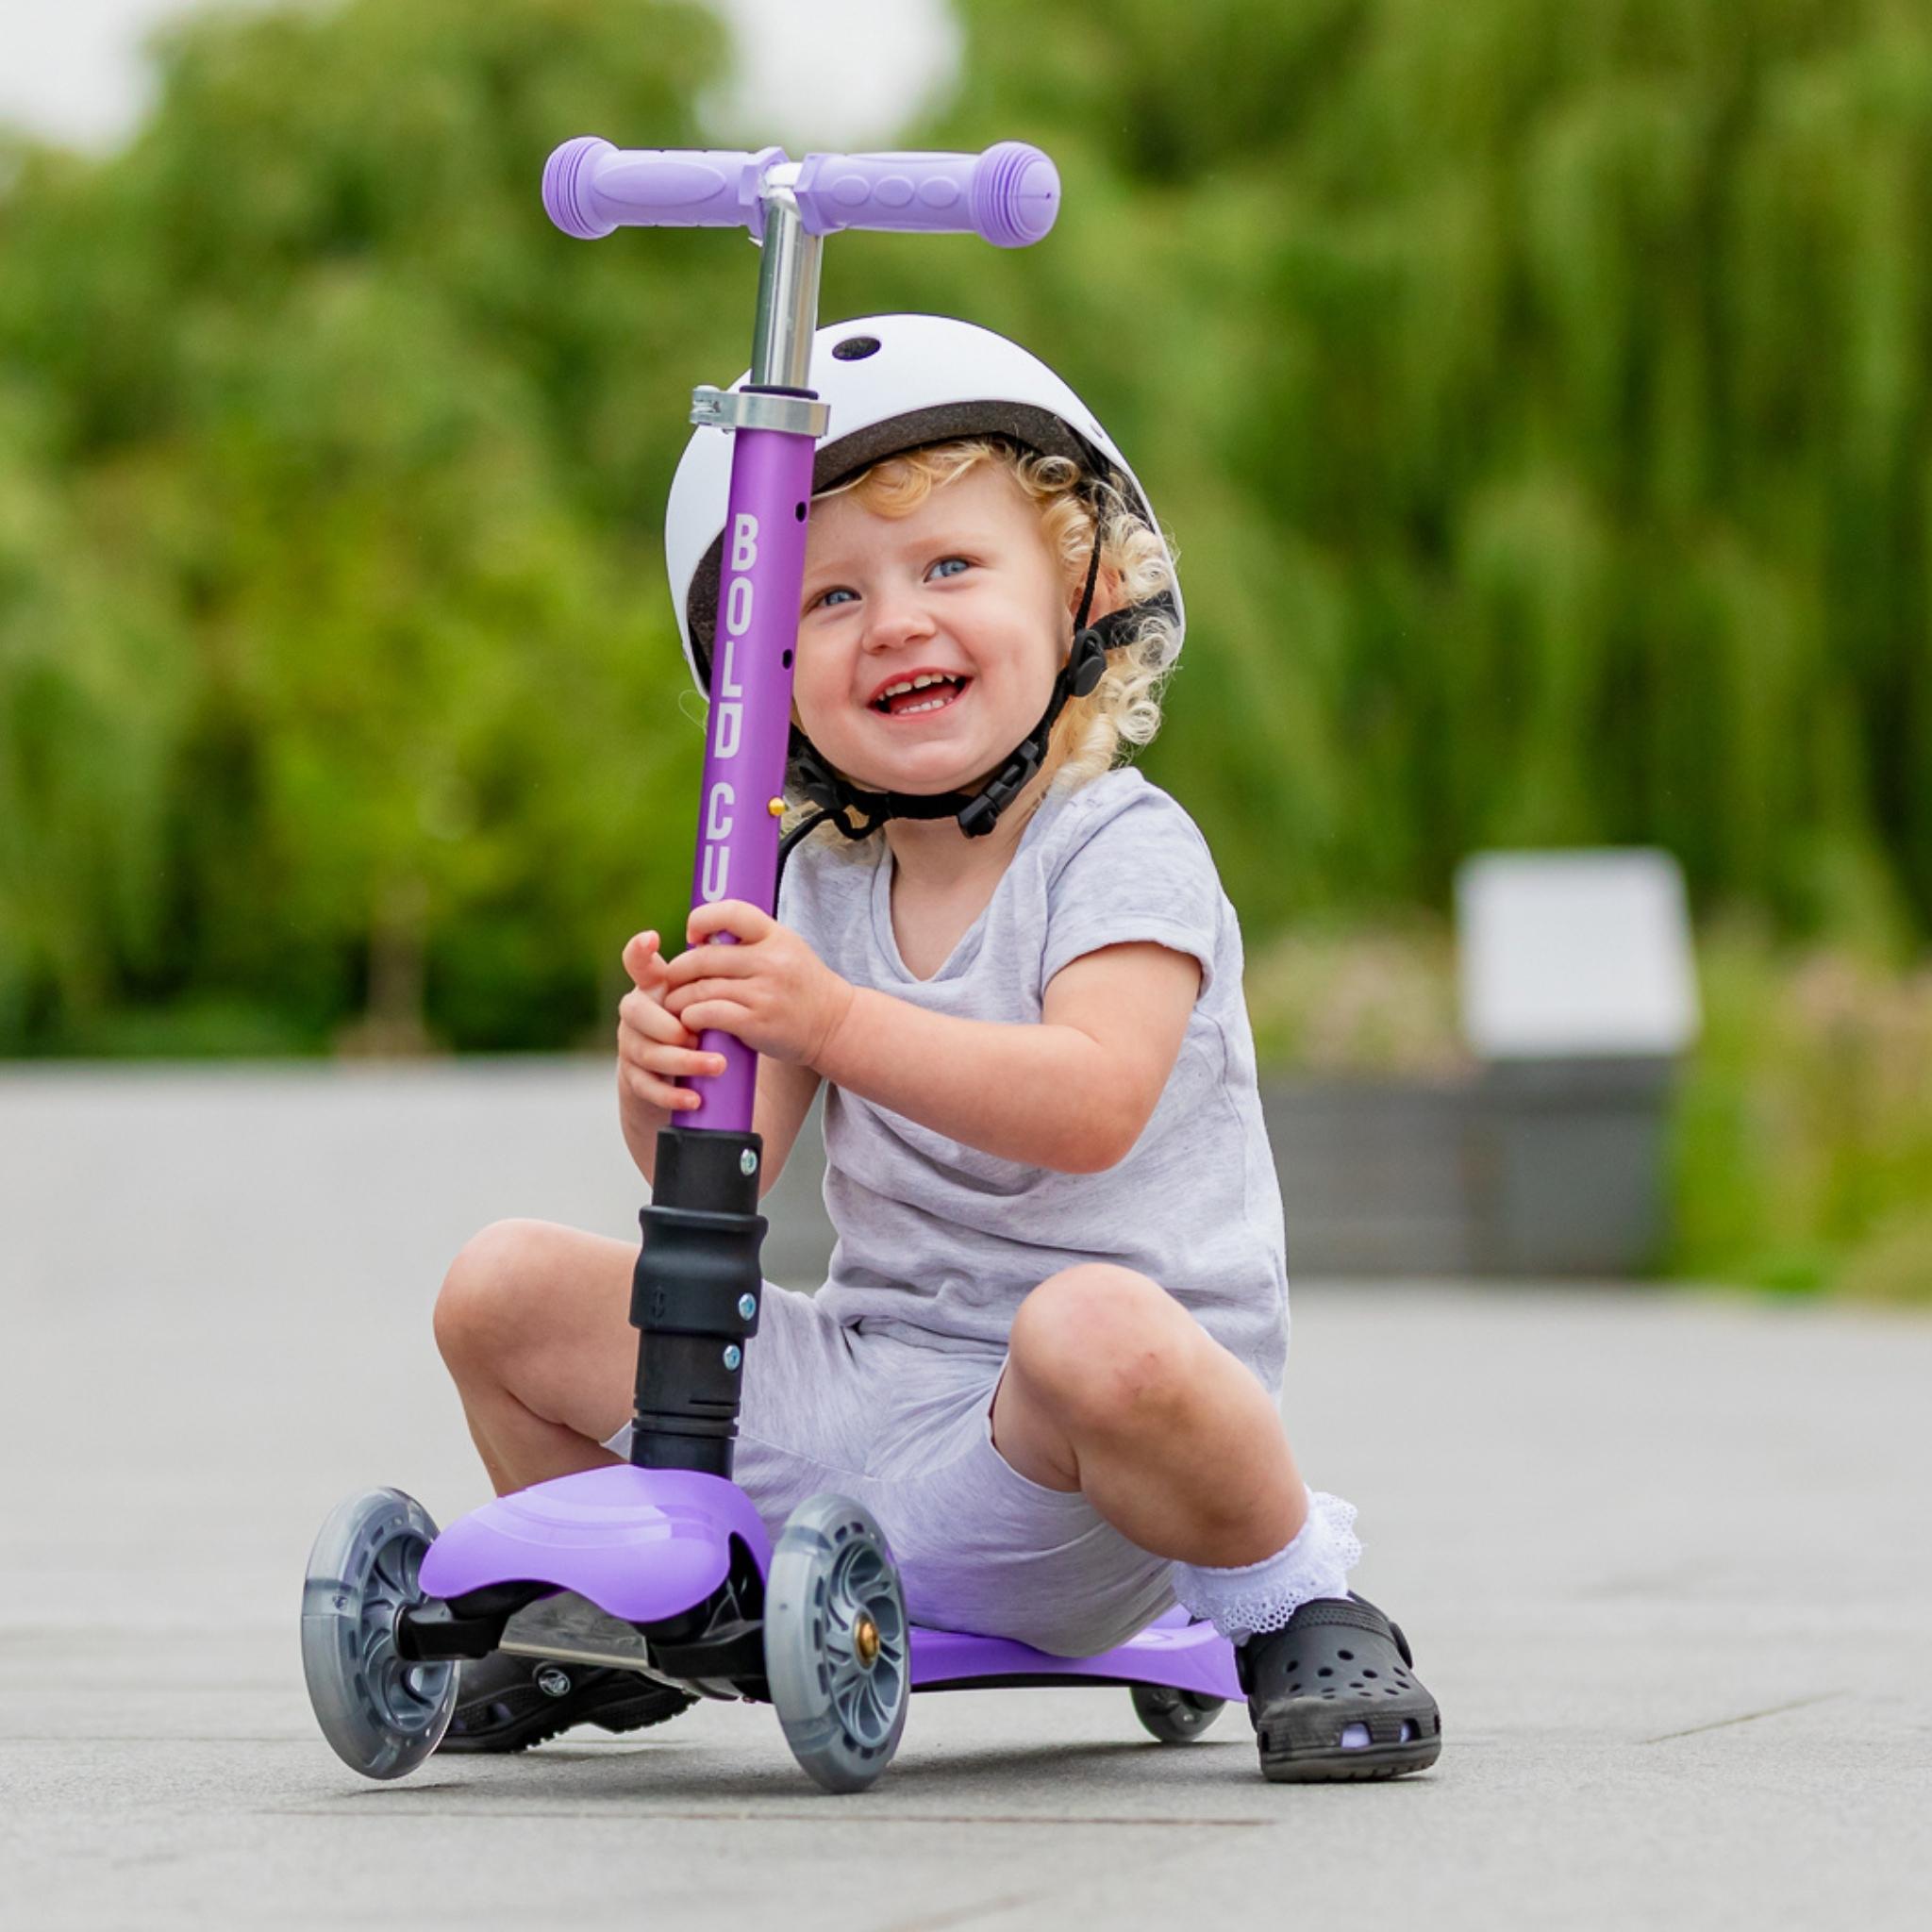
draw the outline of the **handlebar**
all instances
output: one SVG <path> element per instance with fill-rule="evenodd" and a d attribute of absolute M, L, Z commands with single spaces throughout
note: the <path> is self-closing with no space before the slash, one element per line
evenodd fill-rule
<path fill-rule="evenodd" d="M 543 177 L 543 203 L 556 226 L 579 239 L 600 239 L 621 225 L 744 226 L 762 239 L 766 195 L 783 184 L 791 188 L 806 232 L 820 236 L 842 229 L 975 233 L 995 245 L 1013 248 L 1038 242 L 1051 229 L 1058 208 L 1059 180 L 1052 160 L 1039 149 L 1018 142 L 1001 142 L 978 155 L 926 153 L 807 156 L 789 184 L 773 179 L 774 171 L 790 167 L 780 148 L 749 151 L 621 150 L 598 137 L 583 136 L 563 144 L 549 158 Z"/>

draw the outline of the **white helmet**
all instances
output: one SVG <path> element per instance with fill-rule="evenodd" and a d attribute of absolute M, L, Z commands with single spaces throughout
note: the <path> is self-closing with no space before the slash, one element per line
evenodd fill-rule
<path fill-rule="evenodd" d="M 808 385 L 829 408 L 828 432 L 814 455 L 815 493 L 896 453 L 965 436 L 996 434 L 1040 453 L 1068 457 L 1099 480 L 1114 482 L 1166 547 L 1164 537 L 1137 478 L 1102 425 L 1070 387 L 1038 358 L 992 331 L 950 317 L 892 313 L 822 326 L 814 337 Z M 695 431 L 675 472 L 666 508 L 666 559 L 680 634 L 694 680 L 707 694 L 731 462 L 730 431 L 705 425 Z M 1180 650 L 1184 617 L 1176 584 L 1169 658 Z M 740 391 L 750 378 L 747 371 L 730 388 Z"/>

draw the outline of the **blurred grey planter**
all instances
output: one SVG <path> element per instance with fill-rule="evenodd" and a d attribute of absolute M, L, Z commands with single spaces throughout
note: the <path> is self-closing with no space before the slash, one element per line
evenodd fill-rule
<path fill-rule="evenodd" d="M 1291 1276 L 1443 1276 L 1629 1277 L 1655 1267 L 1665 1232 L 1663 1145 L 1674 1071 L 1672 1059 L 1625 1058 L 1498 1063 L 1457 1081 L 1333 1079 L 1265 1087 L 1263 1106 L 1282 1189 Z"/>
<path fill-rule="evenodd" d="M 1323 1080 L 1268 1085 L 1261 1098 L 1283 1194 L 1291 1277 L 1629 1276 L 1645 1273 L 1655 1262 L 1663 1232 L 1662 1146 L 1673 1062 L 1626 1058 L 1499 1064 L 1457 1081 Z M 823 1151 L 815 1107 L 764 1209 L 772 1226 L 763 1250 L 766 1273 L 790 1286 L 814 1289 L 824 1280 L 833 1238 L 822 1203 Z"/>

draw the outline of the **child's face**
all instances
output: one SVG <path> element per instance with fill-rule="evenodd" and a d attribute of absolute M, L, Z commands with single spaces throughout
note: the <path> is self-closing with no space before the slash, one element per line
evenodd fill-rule
<path fill-rule="evenodd" d="M 1066 648 L 1071 601 L 1032 505 L 1005 471 L 984 465 L 933 491 L 916 511 L 899 518 L 883 517 L 844 493 L 814 508 L 809 531 L 795 666 L 794 697 L 802 728 L 827 761 L 861 786 L 920 794 L 961 789 L 995 769 L 1038 722 Z M 924 673 L 957 679 L 892 697 L 881 709 L 881 693 Z"/>

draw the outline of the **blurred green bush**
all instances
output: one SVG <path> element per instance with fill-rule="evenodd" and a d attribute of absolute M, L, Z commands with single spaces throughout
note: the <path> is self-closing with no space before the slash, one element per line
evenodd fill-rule
<path fill-rule="evenodd" d="M 825 316 L 908 306 L 962 313 L 1014 334 L 1061 365 L 1128 447 L 1178 540 L 1195 634 L 1148 767 L 1204 824 L 1252 938 L 1445 906 L 1455 862 L 1478 846 L 1649 841 L 1683 859 L 1701 912 L 1743 908 L 1788 940 L 1833 936 L 1901 958 L 1932 928 L 1926 346 L 1932 331 L 1932 16 L 1883 0 L 1209 0 L 1180 10 L 1147 0 L 961 0 L 968 55 L 957 94 L 905 142 L 967 147 L 1019 135 L 1056 154 L 1068 190 L 1060 228 L 1038 250 L 855 235 L 827 251 Z M 0 1054 L 552 1046 L 605 1037 L 624 936 L 676 917 L 687 891 L 701 732 L 664 597 L 658 528 L 692 382 L 729 379 L 745 358 L 751 251 L 705 232 L 570 242 L 543 221 L 535 190 L 549 148 L 587 128 L 643 145 L 760 140 L 762 129 L 700 129 L 694 108 L 727 54 L 709 14 L 652 0 L 353 1 L 189 20 L 160 42 L 160 103 L 125 152 L 93 162 L 17 142 L 0 153 Z"/>

